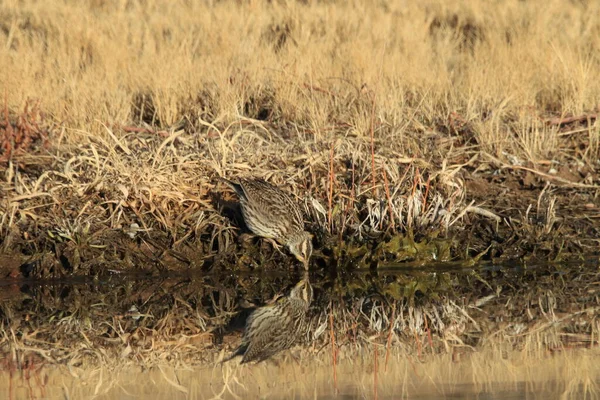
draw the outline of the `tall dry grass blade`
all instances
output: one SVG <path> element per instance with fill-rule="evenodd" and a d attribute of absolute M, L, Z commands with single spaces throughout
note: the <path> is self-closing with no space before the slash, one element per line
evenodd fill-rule
<path fill-rule="evenodd" d="M 378 194 L 376 174 L 375 161 L 375 154 L 374 131 L 375 107 L 376 102 L 375 95 L 373 95 L 372 102 L 371 114 L 370 129 L 369 131 L 370 135 L 371 162 L 372 187 L 374 191 L 373 197 L 377 198 Z"/>
<path fill-rule="evenodd" d="M 330 233 L 333 233 L 333 217 L 332 213 L 333 211 L 333 191 L 335 178 L 334 163 L 334 142 L 332 142 L 330 146 L 329 159 L 328 189 L 328 225 Z"/>

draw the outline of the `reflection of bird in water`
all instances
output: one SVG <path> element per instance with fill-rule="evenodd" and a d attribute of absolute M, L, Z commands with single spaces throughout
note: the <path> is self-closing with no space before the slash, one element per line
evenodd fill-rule
<path fill-rule="evenodd" d="M 252 361 L 260 362 L 280 352 L 293 346 L 307 327 L 306 313 L 312 300 L 313 290 L 306 276 L 291 291 L 289 296 L 280 298 L 272 304 L 258 308 L 248 317 L 241 344 L 224 362 L 238 356 L 243 356 L 241 363 L 246 363 Z"/>
<path fill-rule="evenodd" d="M 304 230 L 304 222 L 300 208 L 290 195 L 279 188 L 261 179 L 240 179 L 238 184 L 223 178 L 226 183 L 234 190 L 239 197 L 241 210 L 246 224 L 253 233 L 266 238 L 273 239 L 280 244 L 287 246 L 292 254 L 308 269 L 308 264 L 313 250 L 311 234 Z"/>

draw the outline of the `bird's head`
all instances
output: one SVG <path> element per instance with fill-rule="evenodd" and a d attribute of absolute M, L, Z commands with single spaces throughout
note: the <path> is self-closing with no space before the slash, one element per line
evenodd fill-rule
<path fill-rule="evenodd" d="M 306 302 L 307 306 L 311 304 L 313 296 L 313 289 L 306 275 L 301 281 L 299 281 L 291 291 L 290 296 L 292 298 L 296 298 L 304 300 Z"/>
<path fill-rule="evenodd" d="M 309 265 L 309 261 L 313 251 L 312 239 L 312 235 L 306 231 L 302 231 L 293 236 L 288 242 L 288 246 L 290 251 L 299 261 L 303 263 L 305 270 L 308 270 Z"/>

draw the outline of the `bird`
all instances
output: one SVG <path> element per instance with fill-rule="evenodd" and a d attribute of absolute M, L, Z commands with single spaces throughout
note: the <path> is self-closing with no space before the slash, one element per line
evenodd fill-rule
<path fill-rule="evenodd" d="M 306 318 L 306 314 L 312 301 L 313 289 L 306 275 L 293 287 L 288 296 L 279 298 L 276 302 L 256 309 L 247 319 L 241 343 L 223 362 L 228 361 L 238 356 L 242 356 L 241 365 L 252 361 L 261 362 L 276 354 L 293 346 L 306 331 L 308 326 Z"/>
<path fill-rule="evenodd" d="M 309 267 L 309 261 L 313 251 L 312 240 L 312 235 L 304 229 L 304 222 L 301 210 L 296 202 L 291 198 L 290 194 L 260 178 L 240 178 L 237 183 L 227 179 L 221 178 L 237 195 L 240 200 L 240 206 L 245 223 L 254 234 L 269 239 L 273 239 L 276 243 L 287 246 L 289 250 L 304 266 L 307 271 Z"/>

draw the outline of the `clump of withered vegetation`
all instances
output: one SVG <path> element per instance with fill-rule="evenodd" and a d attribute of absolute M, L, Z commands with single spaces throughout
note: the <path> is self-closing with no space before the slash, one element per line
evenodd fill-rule
<path fill-rule="evenodd" d="M 11 272 L 47 276 L 74 273 L 101 273 L 110 268 L 253 267 L 257 265 L 272 268 L 290 261 L 261 242 L 238 242 L 238 220 L 225 207 L 231 199 L 216 177 L 261 176 L 292 191 L 304 202 L 315 237 L 317 265 L 338 264 L 371 267 L 402 261 L 528 257 L 557 259 L 598 252 L 598 204 L 600 64 L 600 4 L 594 1 L 558 2 L 543 5 L 515 0 L 500 3 L 419 1 L 391 2 L 172 2 L 167 0 L 54 2 L 2 1 L 0 17 L 0 81 L 5 101 L 0 121 L 0 250 L 24 256 L 27 261 Z"/>

